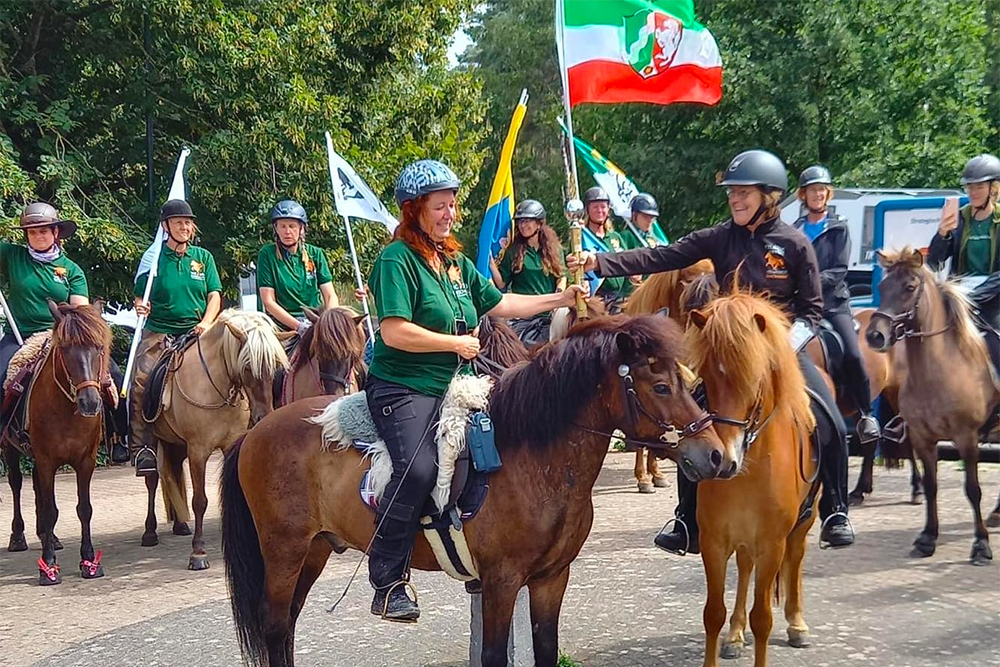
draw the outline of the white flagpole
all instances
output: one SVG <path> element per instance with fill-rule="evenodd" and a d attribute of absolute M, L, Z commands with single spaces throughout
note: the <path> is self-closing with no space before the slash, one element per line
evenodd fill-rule
<path fill-rule="evenodd" d="M 6 318 L 7 326 L 9 326 L 18 344 L 22 346 L 24 342 L 8 304 L 1 290 L 0 292 L 0 306 Z"/>
<path fill-rule="evenodd" d="M 122 398 L 127 398 L 137 350 L 147 318 L 141 315 L 138 319 L 131 343 L 125 371 L 123 375 L 123 385 L 120 392 Z M 158 222 L 153 244 L 154 251 L 142 299 L 143 303 L 148 303 L 154 279 L 158 269 L 158 262 L 165 239 L 165 235 L 162 224 Z M 186 199 L 183 171 L 187 158 L 190 154 L 190 149 L 184 146 L 178 159 L 169 193 L 167 199 Z"/>
<path fill-rule="evenodd" d="M 343 216 L 346 232 L 356 280 L 357 286 L 360 291 L 365 292 L 365 288 L 354 243 L 350 221 L 347 216 Z M 339 204 L 341 195 L 339 188 L 334 166 L 333 157 L 334 150 L 330 133 L 327 130 L 325 134 L 328 157 L 328 167 L 335 203 Z M 370 339 L 374 341 L 375 336 L 366 293 L 362 297 L 362 304 L 366 325 Z"/>
<path fill-rule="evenodd" d="M 563 91 L 563 100 L 566 122 L 569 165 L 572 179 L 570 190 L 567 194 L 567 199 L 579 199 L 579 184 L 575 151 L 575 147 L 569 91 L 568 73 L 565 64 L 564 30 L 565 14 L 563 0 L 556 0 L 556 36 L 560 73 Z"/>

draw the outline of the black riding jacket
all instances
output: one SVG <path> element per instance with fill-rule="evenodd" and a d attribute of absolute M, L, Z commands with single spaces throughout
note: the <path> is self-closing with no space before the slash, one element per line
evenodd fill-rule
<path fill-rule="evenodd" d="M 843 220 L 836 216 L 829 216 L 826 227 L 812 242 L 819 269 L 819 277 L 823 298 L 825 312 L 834 312 L 850 313 L 850 294 L 846 280 L 851 249 L 851 242 L 849 229 Z M 802 216 L 792 224 L 798 231 L 806 224 L 807 216 Z"/>

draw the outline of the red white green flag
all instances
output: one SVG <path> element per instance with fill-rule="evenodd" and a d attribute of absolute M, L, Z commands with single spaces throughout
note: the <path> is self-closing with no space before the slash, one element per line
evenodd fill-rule
<path fill-rule="evenodd" d="M 562 65 L 567 73 L 570 104 L 640 102 L 663 104 L 682 102 L 714 104 L 721 98 L 722 62 L 718 47 L 711 32 L 695 20 L 694 0 L 557 0 L 557 37 Z"/>

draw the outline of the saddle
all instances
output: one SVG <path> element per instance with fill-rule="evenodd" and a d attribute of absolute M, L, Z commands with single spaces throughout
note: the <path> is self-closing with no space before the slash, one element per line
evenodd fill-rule
<path fill-rule="evenodd" d="M 438 478 L 419 523 L 443 571 L 460 581 L 474 581 L 479 576 L 462 532 L 463 523 L 476 515 L 487 498 L 489 474 L 475 470 L 466 440 L 471 413 L 486 410 L 491 383 L 490 379 L 473 376 L 459 376 L 454 379 L 443 401 L 435 438 L 438 446 Z M 359 497 L 373 513 L 392 474 L 392 462 L 385 444 L 380 438 L 368 409 L 366 393 L 362 391 L 334 401 L 311 421 L 322 426 L 324 446 L 338 451 L 352 446 L 371 462 L 359 485 Z"/>
<path fill-rule="evenodd" d="M 549 340 L 551 321 L 551 315 L 544 314 L 532 318 L 522 319 L 512 319 L 508 322 L 521 341 L 526 347 L 531 348 L 548 342 Z"/>
<path fill-rule="evenodd" d="M 16 351 L 9 364 L 4 382 L 4 397 L 0 412 L 2 416 L 2 429 L 0 439 L 5 438 L 22 453 L 30 456 L 31 452 L 30 443 L 27 432 L 29 419 L 27 398 L 33 385 L 37 370 L 43 365 L 51 349 L 51 331 L 46 330 L 35 334 L 28 338 L 22 347 Z"/>
<path fill-rule="evenodd" d="M 171 374 L 180 367 L 173 365 L 174 358 L 181 359 L 185 351 L 197 342 L 198 337 L 190 333 L 179 337 L 170 342 L 155 364 L 145 382 L 142 409 L 143 419 L 148 423 L 154 423 L 162 413 L 164 392 Z"/>
<path fill-rule="evenodd" d="M 828 321 L 823 319 L 818 330 L 818 338 L 823 349 L 826 368 L 825 369 L 830 376 L 838 379 L 843 365 L 845 351 L 844 342 L 841 337 L 832 327 Z M 854 326 L 857 327 L 856 321 Z"/>

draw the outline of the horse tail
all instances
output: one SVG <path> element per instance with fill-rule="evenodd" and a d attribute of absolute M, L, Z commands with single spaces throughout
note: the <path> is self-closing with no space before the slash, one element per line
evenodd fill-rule
<path fill-rule="evenodd" d="M 782 605 L 784 596 L 787 595 L 787 591 L 791 589 L 792 584 L 791 577 L 794 576 L 787 554 L 782 560 L 776 576 L 774 590 L 774 605 L 778 607 Z"/>
<path fill-rule="evenodd" d="M 267 665 L 268 659 L 261 608 L 264 600 L 264 561 L 260 549 L 258 533 L 239 479 L 239 457 L 245 435 L 239 438 L 225 457 L 221 477 L 221 509 L 222 547 L 227 583 L 238 640 L 244 660 L 248 664 L 261 667 Z"/>
<path fill-rule="evenodd" d="M 187 500 L 186 477 L 183 466 L 183 460 L 175 446 L 161 442 L 160 446 L 162 454 L 159 464 L 159 470 L 162 486 L 162 495 L 168 519 L 181 523 L 188 523 L 191 519 Z"/>

